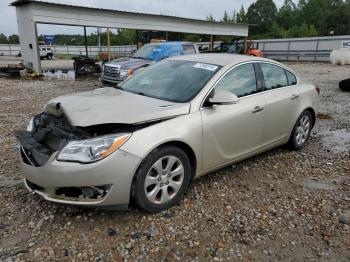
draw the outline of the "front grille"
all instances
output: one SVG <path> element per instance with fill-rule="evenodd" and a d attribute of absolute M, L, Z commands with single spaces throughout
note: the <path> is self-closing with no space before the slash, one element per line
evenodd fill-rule
<path fill-rule="evenodd" d="M 120 72 L 120 71 L 119 67 L 104 66 L 104 76 L 110 77 L 119 78 Z"/>

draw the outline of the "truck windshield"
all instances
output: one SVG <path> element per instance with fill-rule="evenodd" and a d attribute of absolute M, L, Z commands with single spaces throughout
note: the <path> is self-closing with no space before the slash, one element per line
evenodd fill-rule
<path fill-rule="evenodd" d="M 144 46 L 138 50 L 137 50 L 133 56 L 134 58 L 147 59 L 147 60 L 151 59 L 153 53 L 161 47 L 158 45 L 146 45 Z"/>
<path fill-rule="evenodd" d="M 206 84 L 216 73 L 221 67 L 217 65 L 189 61 L 171 60 L 165 60 L 155 64 L 136 74 L 121 85 L 122 90 L 150 97 L 173 102 L 183 103 L 191 101 L 202 89 Z"/>

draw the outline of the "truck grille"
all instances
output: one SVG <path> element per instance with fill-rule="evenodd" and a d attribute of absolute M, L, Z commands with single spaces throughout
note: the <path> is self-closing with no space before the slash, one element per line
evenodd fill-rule
<path fill-rule="evenodd" d="M 120 71 L 118 67 L 104 66 L 104 76 L 117 77 L 119 77 Z"/>

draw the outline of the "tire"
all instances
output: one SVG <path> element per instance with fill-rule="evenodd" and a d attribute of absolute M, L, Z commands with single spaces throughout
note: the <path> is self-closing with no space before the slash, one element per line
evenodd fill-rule
<path fill-rule="evenodd" d="M 293 129 L 290 139 L 288 143 L 289 147 L 294 150 L 300 150 L 304 148 L 310 136 L 312 128 L 313 128 L 313 119 L 312 114 L 308 111 L 304 111 L 299 117 Z"/>
<path fill-rule="evenodd" d="M 350 92 L 350 78 L 348 79 L 347 79 L 340 81 L 339 86 L 340 89 L 344 92 Z"/>
<path fill-rule="evenodd" d="M 156 213 L 168 209 L 179 202 L 183 197 L 188 187 L 192 177 L 190 160 L 185 152 L 179 148 L 174 146 L 165 146 L 154 150 L 143 160 L 135 176 L 132 187 L 132 198 L 137 206 L 147 212 Z"/>

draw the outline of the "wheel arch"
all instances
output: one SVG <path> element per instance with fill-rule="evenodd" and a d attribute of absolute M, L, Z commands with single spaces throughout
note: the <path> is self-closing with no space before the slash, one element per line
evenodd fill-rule
<path fill-rule="evenodd" d="M 309 107 L 307 108 L 301 112 L 307 111 L 311 113 L 312 117 L 312 126 L 313 128 L 316 122 L 317 116 L 315 110 L 311 107 Z"/>
<path fill-rule="evenodd" d="M 162 147 L 170 146 L 174 146 L 179 148 L 184 151 L 189 158 L 191 167 L 191 180 L 193 180 L 196 174 L 197 166 L 197 158 L 194 151 L 191 146 L 190 146 L 186 143 L 182 141 L 176 140 L 172 140 L 163 143 L 157 146 L 150 151 L 146 156 L 139 164 L 133 177 L 132 180 L 130 191 L 130 199 L 129 203 L 133 202 L 134 192 L 135 188 L 134 187 L 136 177 L 139 169 L 143 162 L 146 157 L 156 150 Z"/>

